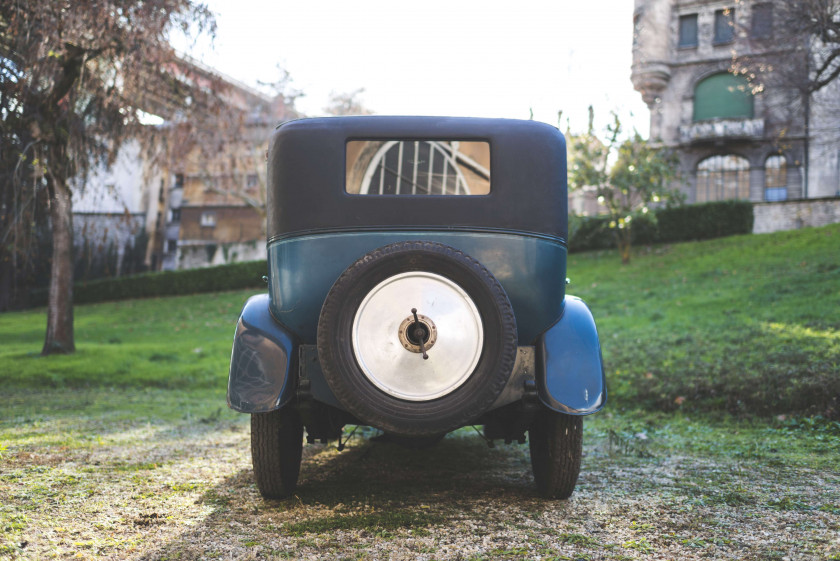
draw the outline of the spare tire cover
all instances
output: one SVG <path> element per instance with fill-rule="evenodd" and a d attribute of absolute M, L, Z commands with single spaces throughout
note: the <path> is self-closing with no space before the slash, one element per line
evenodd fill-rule
<path fill-rule="evenodd" d="M 412 241 L 386 245 L 363 256 L 342 273 L 327 295 L 320 314 L 318 329 L 318 356 L 327 382 L 340 403 L 363 423 L 397 435 L 424 436 L 441 434 L 472 422 L 491 406 L 506 385 L 516 359 L 517 335 L 514 313 L 505 291 L 492 274 L 476 260 L 458 250 L 439 243 Z"/>

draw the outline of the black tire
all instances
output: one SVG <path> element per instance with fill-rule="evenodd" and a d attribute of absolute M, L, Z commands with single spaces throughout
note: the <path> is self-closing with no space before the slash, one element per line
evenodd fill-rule
<path fill-rule="evenodd" d="M 581 467 L 583 421 L 582 417 L 558 413 L 543 407 L 529 429 L 529 444 L 533 475 L 539 493 L 546 498 L 559 499 L 568 499 L 574 491 Z"/>
<path fill-rule="evenodd" d="M 251 415 L 251 449 L 254 474 L 259 491 L 267 499 L 279 499 L 287 497 L 294 492 L 298 480 L 301 462 L 303 434 L 303 427 L 297 410 L 289 405 L 279 410 Z"/>
<path fill-rule="evenodd" d="M 318 350 L 321 366 L 331 390 L 343 406 L 363 423 L 396 435 L 409 436 L 431 436 L 443 434 L 473 421 L 490 407 L 502 391 L 512 371 L 517 351 L 517 330 L 512 308 L 504 289 L 490 272 L 476 260 L 449 246 L 428 242 L 400 242 L 377 249 L 365 255 L 344 271 L 332 287 L 323 305 L 318 324 Z M 398 274 L 413 271 L 423 271 L 438 274 L 457 284 L 470 296 L 480 315 L 484 336 L 482 350 L 476 366 L 465 382 L 448 394 L 429 401 L 408 401 L 387 394 L 372 384 L 358 365 L 353 350 L 351 333 L 355 313 L 368 292 L 384 280 Z"/>

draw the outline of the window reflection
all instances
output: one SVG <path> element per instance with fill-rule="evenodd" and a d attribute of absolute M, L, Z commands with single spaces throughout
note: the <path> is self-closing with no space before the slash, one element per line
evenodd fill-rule
<path fill-rule="evenodd" d="M 490 192 L 490 169 L 489 146 L 487 142 L 444 140 L 365 140 L 347 142 L 346 192 L 354 194 L 371 195 L 484 195 Z"/>

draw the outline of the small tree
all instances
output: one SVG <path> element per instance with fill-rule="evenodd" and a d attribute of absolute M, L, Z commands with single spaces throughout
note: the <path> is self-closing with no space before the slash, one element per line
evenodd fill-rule
<path fill-rule="evenodd" d="M 177 59 L 168 37 L 171 30 L 214 32 L 214 19 L 207 7 L 189 0 L 1 0 L 0 11 L 0 133 L 4 141 L 2 165 L 26 168 L 24 173 L 6 169 L 1 175 L 13 178 L 8 187 L 14 201 L 25 201 L 25 189 L 30 184 L 46 190 L 52 236 L 52 253 L 47 324 L 43 354 L 74 352 L 75 348 L 73 324 L 73 263 L 72 190 L 83 183 L 88 171 L 94 164 L 111 162 L 124 140 L 144 134 L 140 111 L 162 106 L 181 106 L 185 112 L 199 105 L 199 97 L 211 84 L 190 84 L 173 76 Z M 18 217 L 14 211 L 4 230 Z"/>
<path fill-rule="evenodd" d="M 630 262 L 632 242 L 632 226 L 634 217 L 649 213 L 649 204 L 672 199 L 677 195 L 667 187 L 677 176 L 677 160 L 674 154 L 650 143 L 636 132 L 629 138 L 621 139 L 622 127 L 619 117 L 614 113 L 612 123 L 607 126 L 604 140 L 599 139 L 594 130 L 594 110 L 590 107 L 587 133 L 577 135 L 567 133 L 570 141 L 570 185 L 572 190 L 594 187 L 600 204 L 604 206 L 610 219 L 609 226 L 614 232 L 617 246 L 624 265 Z"/>

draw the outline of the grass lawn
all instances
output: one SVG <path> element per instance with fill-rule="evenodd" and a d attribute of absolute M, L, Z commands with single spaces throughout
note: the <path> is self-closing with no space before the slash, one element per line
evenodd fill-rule
<path fill-rule="evenodd" d="M 793 413 L 840 417 L 840 266 L 840 223 L 827 227 L 762 235 L 739 236 L 710 241 L 640 248 L 629 266 L 618 266 L 615 251 L 570 255 L 568 273 L 572 281 L 568 291 L 585 299 L 593 311 L 600 332 L 613 404 L 623 408 L 692 409 L 771 415 Z"/>
<path fill-rule="evenodd" d="M 598 321 L 611 393 L 607 409 L 585 422 L 585 455 L 579 487 L 569 502 L 544 501 L 534 494 L 526 445 L 502 445 L 490 450 L 470 429 L 460 429 L 431 450 L 412 451 L 355 437 L 344 453 L 325 445 L 307 445 L 298 495 L 284 502 L 262 501 L 251 479 L 247 417 L 228 411 L 224 401 L 227 368 L 235 320 L 250 291 L 94 304 L 76 307 L 77 354 L 40 358 L 46 316 L 42 310 L 0 314 L 0 559 L 207 559 L 211 558 L 416 559 L 840 559 L 840 475 L 837 470 L 840 424 L 836 423 L 840 348 L 840 225 L 803 231 L 638 249 L 630 266 L 621 266 L 615 251 L 572 255 L 569 261 L 570 293 L 585 297 Z"/>
<path fill-rule="evenodd" d="M 240 311 L 248 297 L 256 292 L 252 290 L 113 302 L 76 306 L 75 311 L 75 331 L 77 352 L 67 356 L 40 357 L 46 322 L 44 309 L 0 314 L 0 368 L 5 386 L 26 388 L 145 387 L 189 389 L 208 389 L 224 387 L 235 325 Z"/>

